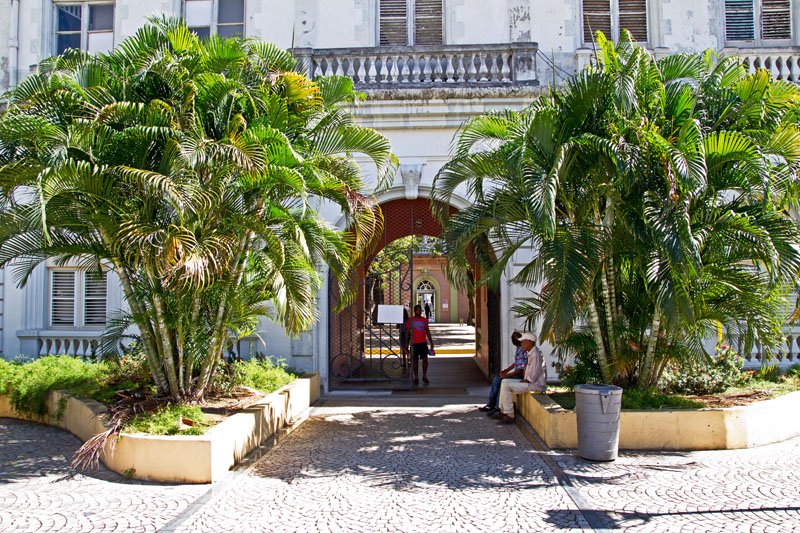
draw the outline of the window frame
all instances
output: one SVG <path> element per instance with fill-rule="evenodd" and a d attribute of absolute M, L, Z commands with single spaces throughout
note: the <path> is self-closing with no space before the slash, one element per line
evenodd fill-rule
<path fill-rule="evenodd" d="M 607 37 L 615 42 L 618 40 L 621 32 L 619 18 L 620 13 L 619 6 L 619 0 L 609 0 L 610 8 L 609 12 L 610 16 L 611 30 L 612 35 Z M 647 30 L 647 39 L 644 41 L 637 41 L 637 45 L 642 45 L 648 48 L 653 38 L 653 30 L 651 22 L 651 9 L 652 0 L 645 0 L 645 18 Z M 583 46 L 590 45 L 594 42 L 584 40 L 586 26 L 586 20 L 584 8 L 584 0 L 580 1 L 580 18 L 581 22 L 580 29 L 580 36 Z"/>
<path fill-rule="evenodd" d="M 95 1 L 89 0 L 80 1 L 68 0 L 66 1 L 52 1 L 52 11 L 53 29 L 51 33 L 53 39 L 52 48 L 54 54 L 58 54 L 58 35 L 61 33 L 78 33 L 76 32 L 60 32 L 58 29 L 58 8 L 62 6 L 81 6 L 80 50 L 88 53 L 89 39 L 90 33 L 108 33 L 110 30 L 96 31 L 89 31 L 89 12 L 90 6 L 107 5 L 113 6 L 114 10 L 112 20 L 112 26 L 110 31 L 112 38 L 112 50 L 116 43 L 116 1 L 100 0 Z"/>
<path fill-rule="evenodd" d="M 406 44 L 402 45 L 380 45 L 381 35 L 381 0 L 378 0 L 376 12 L 375 45 L 377 47 L 408 46 L 438 46 L 436 45 L 418 45 L 416 42 L 416 4 L 417 0 L 406 0 Z M 441 0 L 442 9 L 441 10 L 442 24 L 441 22 L 442 41 L 440 45 L 445 45 L 447 40 L 446 37 L 446 0 Z"/>
<path fill-rule="evenodd" d="M 218 28 L 221 24 L 218 22 L 219 16 L 219 0 L 211 0 L 211 19 L 209 29 L 209 37 L 213 35 L 218 35 Z M 241 37 L 244 38 L 247 34 L 247 25 L 246 21 L 247 17 L 247 0 L 242 0 L 243 6 L 243 19 L 241 23 L 242 29 Z M 182 0 L 181 18 L 186 22 L 186 7 L 188 3 L 195 0 Z M 231 23 L 222 23 L 222 26 L 234 26 L 239 24 Z M 187 22 L 187 26 L 191 32 L 193 27 L 189 27 Z"/>
<path fill-rule="evenodd" d="M 789 38 L 783 39 L 762 39 L 763 29 L 762 0 L 753 0 L 754 40 L 738 40 L 728 39 L 727 34 L 727 11 L 724 0 L 723 1 L 723 22 L 724 42 L 726 47 L 745 48 L 765 48 L 791 46 L 795 45 L 794 41 L 795 29 L 794 13 L 796 0 L 789 0 Z"/>
<path fill-rule="evenodd" d="M 105 268 L 102 269 L 105 279 L 105 322 L 101 324 L 86 324 L 86 276 L 97 271 L 83 268 L 48 268 L 48 293 L 47 320 L 48 328 L 56 330 L 104 330 L 108 324 L 109 296 L 109 270 Z M 73 273 L 73 325 L 53 324 L 53 307 L 54 299 L 53 294 L 54 284 L 53 280 L 54 274 L 64 272 Z M 95 300 L 101 300 L 98 298 L 91 298 Z"/>

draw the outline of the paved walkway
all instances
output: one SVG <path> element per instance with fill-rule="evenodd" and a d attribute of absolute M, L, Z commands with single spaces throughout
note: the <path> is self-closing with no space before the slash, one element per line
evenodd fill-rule
<path fill-rule="evenodd" d="M 474 410 L 481 398 L 464 396 L 451 398 L 390 396 L 377 399 L 328 398 L 310 420 L 251 466 L 215 486 L 165 485 L 127 481 L 104 469 L 95 474 L 66 479 L 68 460 L 79 440 L 57 429 L 0 418 L 0 531 L 277 531 L 587 531 L 619 528 L 634 531 L 800 531 L 800 439 L 749 450 L 704 452 L 624 453 L 614 464 L 587 463 L 566 452 L 536 449 L 516 427 L 499 427 Z"/>

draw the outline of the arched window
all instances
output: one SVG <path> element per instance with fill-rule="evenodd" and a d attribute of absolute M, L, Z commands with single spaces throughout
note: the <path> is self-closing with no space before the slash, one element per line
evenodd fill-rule
<path fill-rule="evenodd" d="M 431 281 L 425 280 L 423 280 L 418 283 L 417 287 L 417 291 L 435 291 L 435 288 Z"/>

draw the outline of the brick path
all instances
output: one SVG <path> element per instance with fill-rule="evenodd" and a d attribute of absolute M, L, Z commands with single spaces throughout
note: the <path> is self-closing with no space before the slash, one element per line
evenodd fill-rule
<path fill-rule="evenodd" d="M 559 450 L 539 453 L 515 427 L 499 427 L 474 410 L 475 406 L 436 398 L 406 400 L 390 398 L 377 406 L 346 399 L 327 400 L 312 418 L 253 465 L 217 486 L 167 485 L 127 482 L 104 469 L 96 474 L 57 481 L 68 473 L 67 460 L 79 442 L 61 430 L 0 418 L 0 531 L 87 531 L 95 529 L 152 531 L 166 526 L 167 531 L 522 531 L 620 529 L 635 531 L 800 531 L 800 439 L 749 450 L 706 452 L 624 453 L 614 464 L 588 463 Z"/>

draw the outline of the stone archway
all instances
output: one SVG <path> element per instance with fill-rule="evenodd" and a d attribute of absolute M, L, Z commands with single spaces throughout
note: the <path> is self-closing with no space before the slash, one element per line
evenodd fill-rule
<path fill-rule="evenodd" d="M 370 322 L 363 312 L 365 293 L 362 287 L 369 267 L 376 255 L 388 244 L 400 238 L 411 236 L 442 237 L 442 226 L 432 212 L 430 198 L 409 199 L 399 195 L 393 195 L 379 203 L 384 216 L 384 229 L 378 245 L 362 264 L 357 267 L 353 283 L 358 283 L 356 300 L 343 311 L 335 312 L 336 300 L 334 294 L 338 289 L 332 281 L 328 299 L 328 364 L 329 388 L 334 389 L 358 383 L 369 386 L 369 378 L 362 375 L 352 376 L 354 366 L 363 366 L 357 362 L 364 358 L 367 350 L 370 355 L 374 354 L 374 348 L 364 349 L 365 328 Z M 499 310 L 500 291 L 490 291 L 480 287 L 475 296 L 476 364 L 487 377 L 496 372 L 500 365 L 501 328 Z M 354 362 L 344 370 L 351 372 L 350 379 L 337 370 L 334 357 L 342 358 L 342 351 L 348 352 L 348 359 Z M 449 212 L 454 213 L 459 210 L 451 204 Z M 403 386 L 392 386 L 388 388 L 403 388 Z M 411 279 L 408 286 L 414 283 Z"/>

